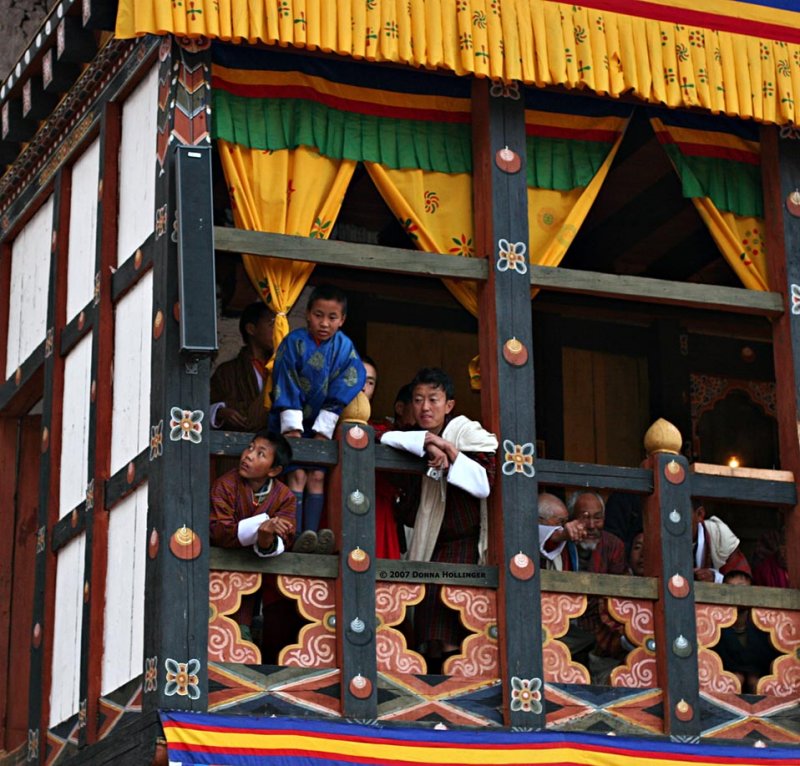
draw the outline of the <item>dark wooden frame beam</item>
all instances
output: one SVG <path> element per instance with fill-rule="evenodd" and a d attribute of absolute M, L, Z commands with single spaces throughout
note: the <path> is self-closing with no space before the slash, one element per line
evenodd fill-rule
<path fill-rule="evenodd" d="M 238 253 L 361 269 L 444 278 L 486 280 L 489 272 L 484 258 L 463 258 L 396 248 L 323 240 L 221 227 L 215 227 L 215 248 L 220 251 Z M 544 290 L 659 304 L 678 305 L 689 308 L 778 317 L 785 311 L 779 293 L 689 283 L 532 265 L 530 269 L 530 286 Z"/>
<path fill-rule="evenodd" d="M 780 294 L 772 292 L 761 292 L 740 288 L 734 288 L 655 279 L 635 276 L 615 275 L 556 267 L 532 266 L 530 278 L 531 286 L 547 291 L 572 293 L 626 300 L 682 306 L 688 308 L 712 310 L 777 317 L 785 311 Z"/>
<path fill-rule="evenodd" d="M 54 188 L 52 249 L 49 276 L 46 334 L 51 339 L 43 344 L 44 388 L 43 392 L 42 443 L 39 486 L 39 505 L 33 622 L 28 710 L 29 734 L 28 760 L 44 762 L 45 754 L 53 648 L 55 600 L 55 577 L 56 555 L 47 544 L 47 535 L 58 517 L 60 485 L 60 465 L 62 442 L 62 409 L 64 378 L 64 359 L 56 352 L 66 311 L 67 275 L 67 256 L 70 222 L 71 170 L 63 170 L 58 173 Z"/>
<path fill-rule="evenodd" d="M 796 480 L 800 477 L 800 434 L 797 427 L 800 419 L 800 312 L 800 218 L 789 212 L 786 204 L 790 195 L 800 189 L 800 140 L 780 136 L 778 127 L 764 125 L 761 130 L 762 180 L 764 189 L 766 246 L 771 289 L 779 292 L 785 311 L 773 324 L 773 352 L 776 386 L 776 398 L 780 467 L 793 472 Z M 787 562 L 791 587 L 800 588 L 800 506 L 795 502 L 785 517 L 785 533 L 787 541 Z"/>

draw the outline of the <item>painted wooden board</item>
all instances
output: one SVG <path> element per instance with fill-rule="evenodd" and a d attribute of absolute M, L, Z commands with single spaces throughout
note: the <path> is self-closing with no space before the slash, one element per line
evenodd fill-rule
<path fill-rule="evenodd" d="M 72 173 L 72 188 L 70 202 L 70 217 L 68 255 L 67 321 L 71 320 L 92 300 L 94 291 L 95 255 L 97 220 L 97 200 L 99 169 L 99 153 L 100 143 L 99 139 L 94 141 L 74 165 Z"/>
<path fill-rule="evenodd" d="M 129 258 L 154 229 L 155 185 L 158 83 L 157 69 L 155 65 L 151 71 L 127 99 L 124 104 L 122 114 L 122 134 L 120 147 L 119 200 L 117 250 L 117 263 L 121 264 Z"/>
<path fill-rule="evenodd" d="M 142 451 L 149 441 L 151 352 L 152 272 L 148 272 L 138 283 L 116 306 L 113 375 L 113 398 L 111 448 L 111 474 L 117 472 Z"/>
<path fill-rule="evenodd" d="M 101 694 L 108 694 L 141 673 L 143 652 L 144 610 L 144 581 L 147 538 L 147 484 L 145 483 L 117 505 L 109 516 L 108 537 L 108 559 L 106 580 Z"/>
<path fill-rule="evenodd" d="M 91 334 L 85 337 L 65 359 L 62 432 L 62 443 L 60 471 L 59 517 L 63 517 L 85 499 L 88 480 L 88 435 L 92 338 Z"/>
<path fill-rule="evenodd" d="M 48 290 L 52 228 L 52 198 L 51 196 L 25 226 L 12 244 L 12 255 L 7 350 L 5 378 L 9 378 L 45 338 L 46 331 Z"/>
<path fill-rule="evenodd" d="M 81 627 L 83 600 L 84 536 L 79 536 L 59 552 L 57 560 L 55 610 L 51 680 L 49 728 L 65 720 L 78 711 L 79 693 Z"/>

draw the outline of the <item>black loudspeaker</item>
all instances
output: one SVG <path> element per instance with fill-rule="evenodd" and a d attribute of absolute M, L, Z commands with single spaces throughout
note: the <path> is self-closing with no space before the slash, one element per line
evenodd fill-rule
<path fill-rule="evenodd" d="M 176 185 L 180 320 L 180 336 L 181 350 L 195 356 L 207 355 L 217 351 L 216 300 L 214 250 L 211 147 L 178 146 L 176 150 Z"/>

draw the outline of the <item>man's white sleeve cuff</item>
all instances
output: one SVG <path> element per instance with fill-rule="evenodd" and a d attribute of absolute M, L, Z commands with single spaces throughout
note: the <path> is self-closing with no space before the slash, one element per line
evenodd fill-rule
<path fill-rule="evenodd" d="M 455 460 L 450 467 L 447 476 L 448 483 L 452 484 L 466 491 L 474 497 L 483 499 L 490 495 L 490 487 L 485 468 L 463 453 L 459 452 Z"/>
<path fill-rule="evenodd" d="M 284 552 L 285 546 L 282 537 L 275 535 L 276 543 L 275 550 L 270 552 L 263 552 L 259 547 L 257 542 L 252 545 L 255 552 L 259 557 L 266 558 L 276 556 Z"/>
<path fill-rule="evenodd" d="M 217 421 L 217 415 L 220 409 L 226 406 L 225 402 L 216 402 L 218 403 L 211 404 L 209 412 L 209 420 L 212 428 L 217 429 L 222 429 L 222 423 Z"/>
<path fill-rule="evenodd" d="M 720 584 L 724 582 L 724 576 L 721 572 L 717 570 L 712 568 L 711 570 L 714 575 L 714 580 L 715 584 Z"/>
<path fill-rule="evenodd" d="M 425 457 L 425 451 L 424 446 L 426 431 L 388 431 L 382 435 L 380 440 L 381 444 L 395 448 L 404 450 L 421 457 Z"/>
<path fill-rule="evenodd" d="M 303 431 L 303 425 L 302 410 L 283 410 L 280 414 L 280 425 L 282 434 L 287 432 L 296 430 Z"/>
<path fill-rule="evenodd" d="M 325 436 L 331 440 L 337 423 L 339 419 L 339 415 L 330 411 L 321 409 L 312 427 L 312 430 Z"/>
<path fill-rule="evenodd" d="M 547 541 L 559 527 L 555 526 L 540 525 L 538 526 L 539 532 L 539 548 L 541 555 L 552 561 L 556 560 L 561 554 L 567 540 L 563 540 L 552 550 L 546 550 L 545 545 Z"/>
<path fill-rule="evenodd" d="M 261 524 L 269 518 L 265 512 L 258 515 L 241 520 L 238 524 L 237 529 L 237 534 L 239 542 L 242 546 L 247 546 L 252 545 L 256 542 L 258 529 Z"/>

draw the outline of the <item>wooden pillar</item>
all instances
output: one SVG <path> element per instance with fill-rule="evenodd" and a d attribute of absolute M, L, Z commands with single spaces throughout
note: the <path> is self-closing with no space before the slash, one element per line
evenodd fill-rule
<path fill-rule="evenodd" d="M 116 263 L 118 164 L 121 127 L 121 116 L 119 103 L 105 104 L 101 124 L 95 257 L 95 286 L 88 441 L 86 517 L 85 522 L 84 604 L 82 613 L 78 740 L 80 747 L 96 739 L 97 717 L 101 683 L 105 597 L 105 578 L 107 569 L 108 517 L 104 502 L 104 484 L 109 475 L 112 411 L 112 385 L 102 383 L 113 366 L 114 319 L 111 285 L 112 270 Z"/>
<path fill-rule="evenodd" d="M 340 560 L 336 591 L 337 615 L 336 629 L 338 654 L 340 663 L 342 712 L 344 716 L 362 719 L 377 719 L 376 605 L 375 586 L 375 452 L 372 428 L 366 426 L 345 423 L 341 427 L 339 462 L 332 472 L 330 488 L 331 496 L 337 506 L 332 509 L 339 520 L 336 525 Z"/>
<path fill-rule="evenodd" d="M 522 89 L 518 84 L 504 85 L 476 79 L 473 84 L 473 185 L 477 253 L 489 259 L 488 279 L 479 292 L 479 346 L 481 359 L 482 411 L 485 427 L 497 435 L 499 442 L 497 473 L 490 508 L 490 555 L 498 563 L 499 583 L 497 601 L 505 722 L 510 725 L 544 729 L 545 721 L 542 656 L 541 605 L 538 542 L 538 486 L 534 466 L 535 435 L 533 363 L 527 209 L 526 146 Z"/>
<path fill-rule="evenodd" d="M 47 531 L 58 520 L 59 500 L 59 480 L 62 434 L 62 407 L 64 380 L 64 359 L 59 352 L 61 332 L 65 324 L 67 284 L 66 254 L 68 249 L 71 179 L 69 171 L 59 171 L 54 186 L 53 225 L 44 361 L 43 413 L 41 423 L 41 452 L 39 482 L 39 508 L 37 526 L 34 604 L 31 631 L 31 655 L 28 709 L 28 761 L 45 763 L 46 735 L 49 712 L 49 684 L 53 650 L 53 620 L 55 604 L 55 570 L 56 558 L 49 544 Z"/>
<path fill-rule="evenodd" d="M 148 549 L 145 574 L 144 711 L 165 708 L 205 711 L 207 704 L 209 464 L 208 429 L 210 363 L 208 358 L 193 358 L 180 353 L 181 308 L 178 302 L 178 250 L 174 224 L 176 220 L 175 145 L 208 145 L 207 104 L 210 71 L 208 51 L 196 54 L 180 48 L 171 37 L 164 37 L 159 54 L 159 132 L 156 183 L 151 385 L 151 440 L 148 491 Z M 184 224 L 192 213 L 184 211 Z"/>
<path fill-rule="evenodd" d="M 780 461 L 780 468 L 793 471 L 796 480 L 800 479 L 800 196 L 800 138 L 780 136 L 776 126 L 762 126 L 761 133 L 762 173 L 765 199 L 766 247 L 770 289 L 781 294 L 784 301 L 784 313 L 773 322 L 773 348 Z M 791 587 L 800 588 L 800 504 L 786 511 L 787 562 Z"/>
<path fill-rule="evenodd" d="M 663 702 L 665 733 L 682 741 L 698 738 L 701 730 L 699 702 L 696 619 L 693 587 L 692 532 L 692 509 L 687 459 L 675 453 L 680 446 L 680 436 L 675 428 L 672 454 L 663 452 L 650 454 L 643 467 L 653 470 L 654 492 L 646 500 L 644 512 L 646 551 L 646 575 L 658 578 L 659 595 L 654 607 L 656 654 L 659 684 L 664 694 Z"/>
<path fill-rule="evenodd" d="M 688 335 L 677 320 L 659 319 L 654 322 L 652 330 L 654 339 L 652 348 L 650 380 L 651 396 L 651 416 L 654 420 L 662 417 L 674 424 L 682 434 L 683 439 L 682 454 L 689 455 L 687 447 L 692 448 L 692 428 L 690 402 L 688 353 Z"/>

